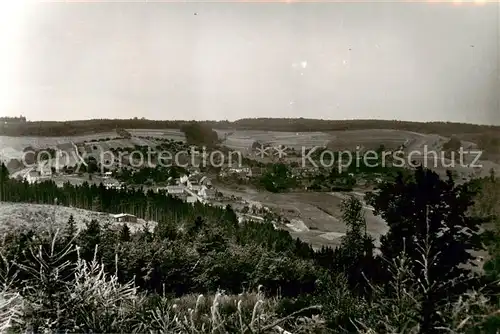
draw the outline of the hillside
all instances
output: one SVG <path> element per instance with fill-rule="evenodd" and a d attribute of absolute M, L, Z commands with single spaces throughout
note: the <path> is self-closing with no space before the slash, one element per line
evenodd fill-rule
<path fill-rule="evenodd" d="M 449 136 L 453 134 L 490 133 L 500 133 L 500 126 L 494 126 L 447 122 L 417 122 L 390 120 L 330 120 L 295 118 L 286 119 L 274 118 L 257 118 L 253 119 L 241 119 L 233 122 L 225 121 L 200 121 L 214 128 L 227 129 L 273 131 L 305 132 L 318 131 L 326 132 L 330 131 L 376 129 L 394 129 L 426 133 L 434 133 Z M 91 120 L 84 120 L 60 122 L 51 122 L 41 121 L 10 125 L 0 125 L 0 135 L 11 136 L 71 136 L 113 131 L 117 128 L 136 129 L 180 129 L 182 125 L 188 122 L 180 120 L 172 121 L 164 121 L 140 119 L 95 119 Z"/>
<path fill-rule="evenodd" d="M 63 228 L 72 214 L 78 227 L 82 228 L 93 219 L 97 220 L 102 224 L 121 224 L 114 222 L 112 215 L 108 213 L 98 212 L 71 207 L 42 204 L 16 203 L 7 202 L 0 202 L 0 234 L 11 233 L 16 231 L 21 232 L 25 232 L 29 230 L 40 231 L 51 229 Z M 139 218 L 137 223 L 129 224 L 130 229 L 134 231 L 141 228 L 147 222 Z M 152 227 L 157 223 L 149 222 L 148 225 Z"/>
<path fill-rule="evenodd" d="M 391 120 L 325 120 L 298 118 L 299 119 L 257 118 L 255 119 L 241 119 L 233 122 L 225 121 L 204 121 L 199 122 L 218 131 L 219 137 L 225 138 L 224 136 L 236 130 L 247 131 L 267 131 L 296 133 L 301 132 L 325 133 L 353 130 L 375 130 L 386 129 L 437 135 L 445 137 L 455 137 L 460 140 L 475 143 L 486 152 L 487 158 L 496 161 L 500 160 L 500 126 L 445 122 L 415 122 Z M 57 137 L 86 136 L 104 138 L 100 134 L 107 133 L 104 137 L 109 137 L 109 133 L 115 133 L 116 129 L 128 129 L 134 135 L 149 133 L 150 136 L 166 136 L 180 140 L 184 137 L 180 130 L 189 121 L 163 121 L 140 119 L 95 119 L 89 120 L 58 122 L 46 122 L 42 121 L 13 124 L 0 124 L 0 136 L 8 136 L 0 139 L 1 148 L 10 147 L 8 137 L 30 137 L 30 142 L 36 142 L 38 137 L 45 137 L 52 138 L 51 141 L 59 141 Z"/>

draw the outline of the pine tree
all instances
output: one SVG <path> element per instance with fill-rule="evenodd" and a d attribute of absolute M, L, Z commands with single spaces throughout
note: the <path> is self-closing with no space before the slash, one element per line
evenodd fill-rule
<path fill-rule="evenodd" d="M 3 162 L 2 161 L 0 168 L 0 201 L 4 201 L 5 199 L 5 184 L 9 178 L 9 173 L 7 168 Z"/>
<path fill-rule="evenodd" d="M 203 228 L 204 222 L 200 215 L 195 219 L 194 224 L 191 230 L 191 234 L 196 234 L 200 232 Z"/>
<path fill-rule="evenodd" d="M 130 229 L 127 224 L 123 224 L 123 225 L 120 231 L 119 236 L 120 241 L 125 242 L 126 242 L 130 241 L 131 237 Z"/>
<path fill-rule="evenodd" d="M 373 253 L 374 248 L 373 239 L 368 235 L 366 223 L 363 212 L 363 203 L 352 195 L 341 203 L 342 215 L 342 219 L 347 227 L 346 235 L 342 239 L 341 246 L 337 249 L 336 253 L 339 269 L 346 273 L 349 282 L 353 288 L 357 286 L 360 292 L 364 293 L 368 286 L 364 284 L 366 281 L 363 276 L 371 277 L 374 264 Z"/>
<path fill-rule="evenodd" d="M 67 223 L 66 229 L 65 232 L 65 236 L 68 241 L 75 237 L 77 230 L 73 215 L 71 214 Z"/>
<path fill-rule="evenodd" d="M 455 185 L 450 172 L 447 180 L 441 180 L 436 173 L 419 167 L 414 173 L 413 178 L 405 181 L 400 173 L 395 183 L 383 184 L 376 195 L 371 195 L 370 202 L 375 209 L 375 214 L 380 214 L 389 226 L 389 232 L 381 238 L 381 252 L 389 262 L 404 254 L 413 263 L 413 273 L 418 281 L 424 301 L 422 309 L 420 326 L 423 332 L 429 331 L 439 321 L 437 314 L 440 304 L 460 295 L 470 286 L 460 278 L 471 273 L 461 266 L 474 259 L 469 251 L 483 249 L 479 234 L 479 225 L 484 221 L 467 214 L 475 193 L 468 184 Z"/>
<path fill-rule="evenodd" d="M 101 243 L 102 235 L 101 226 L 97 220 L 93 219 L 86 225 L 86 229 L 80 233 L 80 237 L 82 246 L 82 254 L 86 260 L 90 260 L 93 258 L 96 247 L 98 245 Z"/>

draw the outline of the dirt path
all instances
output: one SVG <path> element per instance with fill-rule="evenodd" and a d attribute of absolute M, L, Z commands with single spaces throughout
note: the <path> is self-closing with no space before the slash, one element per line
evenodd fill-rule
<path fill-rule="evenodd" d="M 286 227 L 293 237 L 297 237 L 304 241 L 311 243 L 313 247 L 318 248 L 324 245 L 332 246 L 336 246 L 340 243 L 341 237 L 346 233 L 346 227 L 341 218 L 340 203 L 349 195 L 342 193 L 288 193 L 276 194 L 263 191 L 259 192 L 242 190 L 226 189 L 220 186 L 219 189 L 223 193 L 240 197 L 246 201 L 257 203 L 275 210 L 291 222 Z M 380 235 L 386 233 L 388 228 L 385 222 L 382 218 L 378 217 L 373 214 L 373 208 L 369 206 L 363 201 L 363 212 L 366 220 L 368 233 L 374 237 L 377 245 Z M 365 195 L 359 192 L 349 193 L 361 199 Z"/>

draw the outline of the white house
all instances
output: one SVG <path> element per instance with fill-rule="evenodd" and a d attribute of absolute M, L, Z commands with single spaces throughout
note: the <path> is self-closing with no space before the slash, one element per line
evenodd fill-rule
<path fill-rule="evenodd" d="M 197 197 L 193 196 L 189 196 L 186 198 L 186 202 L 189 203 L 194 203 L 198 201 Z"/>
<path fill-rule="evenodd" d="M 179 179 L 179 183 L 184 184 L 186 184 L 188 182 L 189 178 L 187 175 L 182 175 Z"/>
<path fill-rule="evenodd" d="M 167 193 L 171 195 L 175 195 L 184 193 L 185 187 L 181 185 L 175 185 L 173 186 L 168 186 L 166 187 Z"/>
<path fill-rule="evenodd" d="M 199 180 L 200 185 L 208 187 L 211 187 L 212 185 L 211 181 L 207 176 L 203 176 L 200 180 L 200 182 Z"/>
<path fill-rule="evenodd" d="M 198 195 L 203 198 L 206 199 L 214 199 L 216 196 L 216 190 L 212 188 L 209 188 L 205 186 L 201 186 L 201 188 L 198 192 Z"/>
<path fill-rule="evenodd" d="M 32 184 L 38 181 L 40 174 L 36 171 L 31 170 L 26 176 L 26 181 L 31 184 Z"/>
<path fill-rule="evenodd" d="M 194 192 L 197 192 L 201 190 L 201 186 L 200 181 L 202 178 L 202 177 L 198 175 L 194 175 L 194 176 L 189 177 L 187 181 L 187 187 Z"/>
<path fill-rule="evenodd" d="M 38 167 L 38 171 L 41 177 L 42 176 L 52 176 L 52 171 L 51 166 L 50 166 L 47 164 L 40 164 Z"/>
<path fill-rule="evenodd" d="M 113 219 L 114 218 L 116 222 L 129 222 L 136 223 L 137 221 L 137 217 L 133 215 L 124 213 L 120 213 L 122 214 L 117 214 L 113 215 Z"/>

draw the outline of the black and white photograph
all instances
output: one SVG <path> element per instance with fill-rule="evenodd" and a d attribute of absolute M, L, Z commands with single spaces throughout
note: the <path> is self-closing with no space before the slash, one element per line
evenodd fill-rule
<path fill-rule="evenodd" d="M 324 334 L 500 334 L 500 2 L 496 0 L 123 0 L 0 0 L 0 333 Z"/>

